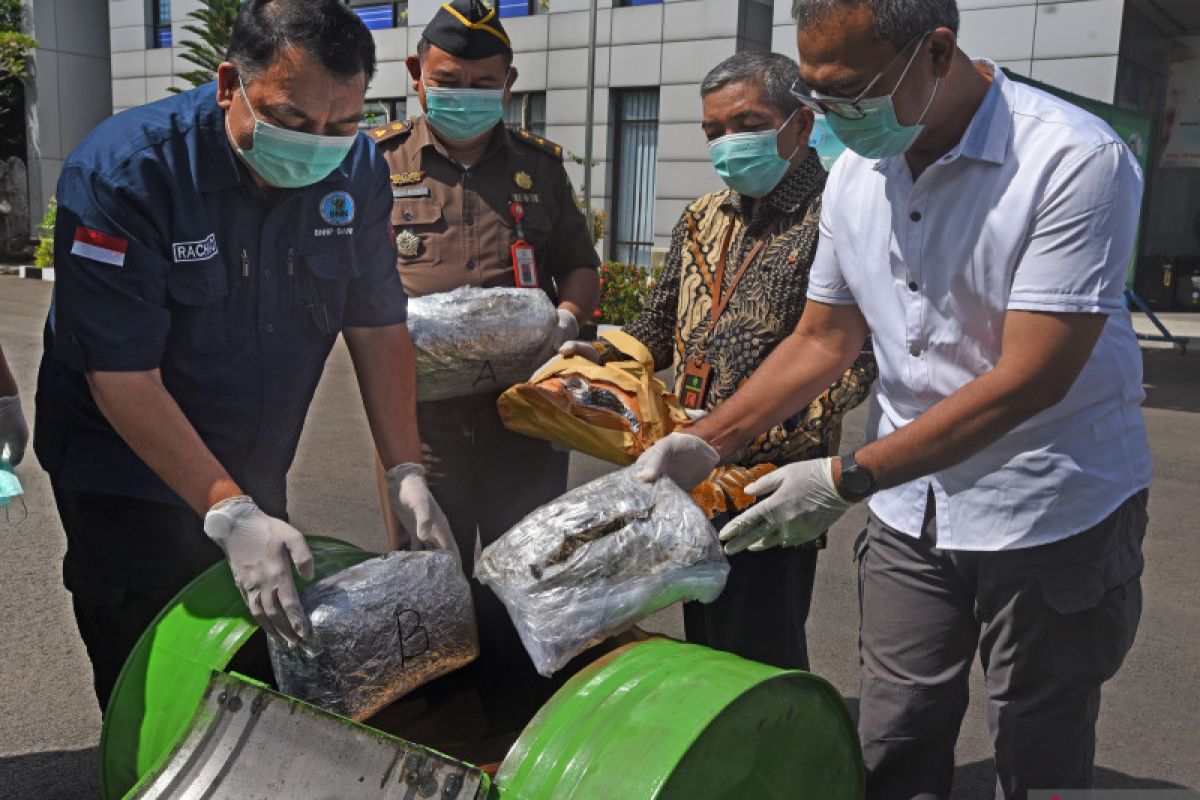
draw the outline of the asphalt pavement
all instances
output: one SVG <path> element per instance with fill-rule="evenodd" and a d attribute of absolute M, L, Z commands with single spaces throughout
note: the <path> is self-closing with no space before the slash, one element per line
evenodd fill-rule
<path fill-rule="evenodd" d="M 1150 499 L 1150 530 L 1146 541 L 1145 606 L 1137 641 L 1121 672 L 1106 686 L 1098 736 L 1098 785 L 1102 788 L 1200 788 L 1200 610 L 1196 578 L 1200 570 L 1200 353 L 1145 348 L 1147 401 L 1145 412 L 1157 469 Z M 0 527 L 0 798 L 84 798 L 97 796 L 97 748 L 101 722 L 92 692 L 90 667 L 74 626 L 69 596 L 60 583 L 64 541 L 46 479 L 31 451 L 17 472 L 25 486 L 29 517 L 17 528 Z M 289 481 L 293 522 L 306 533 L 334 535 L 368 548 L 382 549 L 386 541 L 378 512 L 370 441 L 347 352 L 339 343 L 321 382 Z M 835 526 L 821 559 L 809 630 L 813 670 L 832 682 L 855 710 L 857 694 L 857 595 L 850 546 L 866 515 L 857 508 Z M 51 285 L 0 275 L 0 342 L 21 386 L 25 413 L 32 423 L 34 385 Z M 955 799 L 990 798 L 994 774 L 981 704 L 982 680 L 976 669 L 971 706 L 959 740 Z M 670 609 L 654 617 L 646 627 L 676 635 L 681 634 L 679 610 Z M 581 456 L 572 460 L 572 483 L 580 483 L 608 468 Z M 861 408 L 847 418 L 845 448 L 862 442 L 864 415 Z"/>

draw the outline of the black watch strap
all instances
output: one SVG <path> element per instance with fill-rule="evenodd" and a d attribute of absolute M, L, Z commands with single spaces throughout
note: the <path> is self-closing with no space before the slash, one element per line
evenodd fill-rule
<path fill-rule="evenodd" d="M 853 502 L 857 502 L 867 498 L 876 491 L 875 479 L 866 468 L 858 464 L 855 458 L 855 454 L 851 453 L 840 457 L 841 469 L 841 482 L 840 493 L 844 499 Z"/>

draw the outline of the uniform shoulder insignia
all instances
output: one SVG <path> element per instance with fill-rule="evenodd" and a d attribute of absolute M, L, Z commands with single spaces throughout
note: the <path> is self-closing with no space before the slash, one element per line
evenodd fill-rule
<path fill-rule="evenodd" d="M 510 125 L 509 129 L 516 140 L 547 153 L 561 162 L 564 157 L 563 148 L 559 145 L 548 140 L 532 132 L 522 128 Z"/>
<path fill-rule="evenodd" d="M 395 121 L 369 130 L 369 138 L 378 143 L 386 142 L 410 131 L 412 126 L 406 121 Z"/>

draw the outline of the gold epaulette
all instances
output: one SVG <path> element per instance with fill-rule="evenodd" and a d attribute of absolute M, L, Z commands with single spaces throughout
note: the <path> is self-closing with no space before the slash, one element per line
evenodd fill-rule
<path fill-rule="evenodd" d="M 509 126 L 509 129 L 517 141 L 519 141 L 546 152 L 560 161 L 564 159 L 563 152 L 563 148 L 559 145 L 548 140 L 534 133 L 522 128 L 514 126 Z"/>
<path fill-rule="evenodd" d="M 408 133 L 411 129 L 410 124 L 406 121 L 396 121 L 371 129 L 368 134 L 371 139 L 377 143 L 383 143 L 403 134 Z"/>

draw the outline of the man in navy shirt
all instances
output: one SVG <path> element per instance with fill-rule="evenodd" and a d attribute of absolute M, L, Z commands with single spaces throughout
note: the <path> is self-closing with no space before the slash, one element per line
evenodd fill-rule
<path fill-rule="evenodd" d="M 269 634 L 293 641 L 311 633 L 290 573 L 311 577 L 313 560 L 302 535 L 286 522 L 286 476 L 325 361 L 340 331 L 350 350 L 375 444 L 387 467 L 406 465 L 392 505 L 415 546 L 455 548 L 444 516 L 424 483 L 416 425 L 414 361 L 388 220 L 392 202 L 387 163 L 357 132 L 376 56 L 370 32 L 339 0 L 250 0 L 239 13 L 216 83 L 121 114 L 99 125 L 65 162 L 59 184 L 55 244 L 57 279 L 39 378 L 35 448 L 50 477 L 68 541 L 63 576 L 92 665 L 102 708 L 129 651 L 148 622 L 184 584 L 224 554 L 250 610 Z"/>

